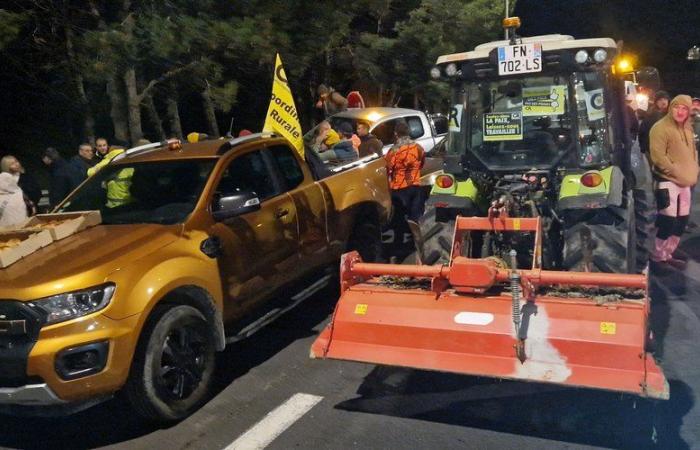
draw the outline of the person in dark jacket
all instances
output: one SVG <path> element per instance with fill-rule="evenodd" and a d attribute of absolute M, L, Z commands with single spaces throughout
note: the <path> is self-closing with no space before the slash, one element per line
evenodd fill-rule
<path fill-rule="evenodd" d="M 329 161 L 333 160 L 341 162 L 348 162 L 358 159 L 358 154 L 353 147 L 352 140 L 353 130 L 351 125 L 346 122 L 340 122 L 336 131 L 341 138 L 340 142 L 336 143 L 332 148 L 321 153 L 320 156 L 323 161 Z"/>
<path fill-rule="evenodd" d="M 670 95 L 665 91 L 660 90 L 656 92 L 653 107 L 642 121 L 639 127 L 639 138 L 640 150 L 647 155 L 649 154 L 649 134 L 653 125 L 667 114 L 670 100 Z"/>
<path fill-rule="evenodd" d="M 73 189 L 76 177 L 74 169 L 64 160 L 56 149 L 52 147 L 48 147 L 44 152 L 42 160 L 49 169 L 50 173 L 50 179 L 49 198 L 50 208 L 52 209 L 62 201 Z"/>
<path fill-rule="evenodd" d="M 383 143 L 376 137 L 369 132 L 369 124 L 362 122 L 358 122 L 357 127 L 357 133 L 361 141 L 359 148 L 359 156 L 360 158 L 375 154 L 382 158 L 383 154 Z"/>
<path fill-rule="evenodd" d="M 87 178 L 87 171 L 97 163 L 92 146 L 88 143 L 82 143 L 78 149 L 78 154 L 73 156 L 69 162 L 74 170 L 73 179 L 74 184 L 73 188 L 77 187 L 83 181 Z"/>

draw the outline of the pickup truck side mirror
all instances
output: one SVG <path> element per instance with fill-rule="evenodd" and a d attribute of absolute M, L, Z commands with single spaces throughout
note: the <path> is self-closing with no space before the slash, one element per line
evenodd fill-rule
<path fill-rule="evenodd" d="M 222 221 L 229 218 L 234 217 L 250 212 L 261 209 L 260 201 L 256 193 L 251 191 L 242 191 L 234 194 L 218 198 L 214 201 L 212 214 L 215 221 Z"/>

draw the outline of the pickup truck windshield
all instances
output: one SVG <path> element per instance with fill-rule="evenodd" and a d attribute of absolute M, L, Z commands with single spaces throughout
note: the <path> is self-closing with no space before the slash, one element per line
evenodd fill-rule
<path fill-rule="evenodd" d="M 465 83 L 455 91 L 450 122 L 448 152 L 457 153 L 466 147 L 491 170 L 532 169 L 549 169 L 567 157 L 565 163 L 581 166 L 594 166 L 607 162 L 609 134 L 603 91 L 604 77 L 595 72 L 543 75 Z M 576 98 L 571 98 L 572 90 Z"/>
<path fill-rule="evenodd" d="M 201 160 L 187 160 L 108 165 L 88 180 L 60 206 L 59 212 L 66 212 L 92 210 L 100 210 L 103 224 L 122 224 L 145 223 L 172 224 L 182 222 L 192 211 L 202 191 L 216 160 L 211 159 Z"/>

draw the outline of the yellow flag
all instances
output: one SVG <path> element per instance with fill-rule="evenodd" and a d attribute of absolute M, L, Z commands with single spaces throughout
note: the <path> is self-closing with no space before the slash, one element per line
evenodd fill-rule
<path fill-rule="evenodd" d="M 275 132 L 290 141 L 302 157 L 304 157 L 304 145 L 298 115 L 284 69 L 279 55 L 277 53 L 271 99 L 263 129 L 264 132 Z"/>

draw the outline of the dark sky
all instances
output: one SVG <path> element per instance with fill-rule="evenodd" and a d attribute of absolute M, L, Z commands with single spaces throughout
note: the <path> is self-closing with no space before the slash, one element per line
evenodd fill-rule
<path fill-rule="evenodd" d="M 521 34 L 525 36 L 559 33 L 572 35 L 576 38 L 607 37 L 623 41 L 625 50 L 637 55 L 639 65 L 649 65 L 659 68 L 665 88 L 674 93 L 690 93 L 700 96 L 700 62 L 691 63 L 686 60 L 687 50 L 694 45 L 700 46 L 700 0 L 517 0 L 515 13 L 522 18 Z"/>

